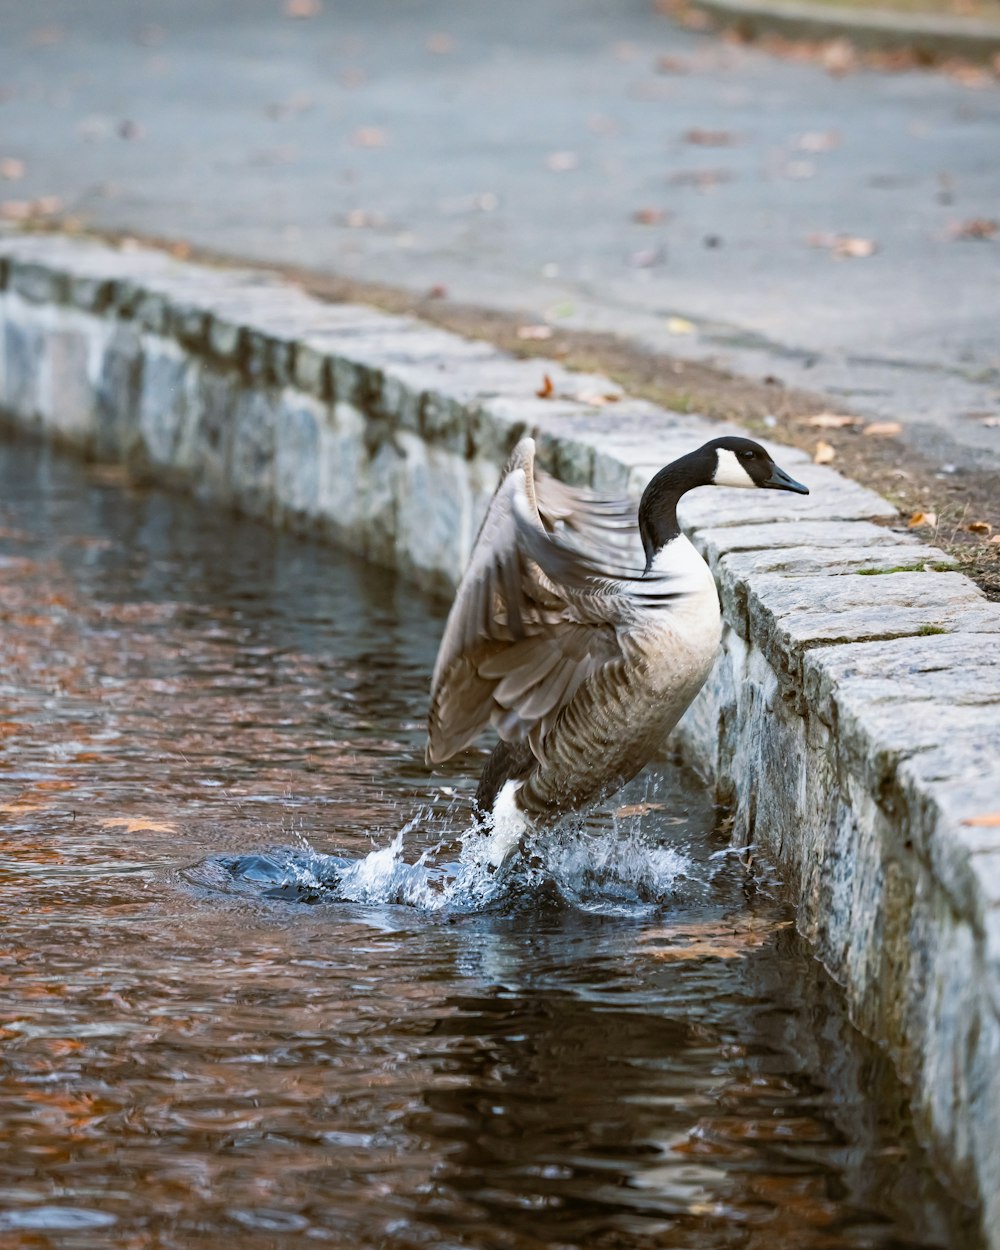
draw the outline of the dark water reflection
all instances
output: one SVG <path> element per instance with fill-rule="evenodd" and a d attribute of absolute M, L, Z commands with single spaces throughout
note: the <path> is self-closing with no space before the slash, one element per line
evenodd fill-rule
<path fill-rule="evenodd" d="M 296 900 L 300 867 L 363 861 L 417 815 L 398 862 L 441 842 L 443 861 L 456 857 L 474 765 L 429 779 L 421 763 L 423 710 L 441 613 L 395 580 L 320 549 L 161 495 L 130 491 L 106 471 L 85 470 L 24 444 L 0 443 L 0 915 L 0 1246 L 281 1247 L 313 1241 L 348 1247 L 834 1248 L 974 1245 L 966 1213 L 942 1195 L 913 1140 L 902 1093 L 881 1057 L 845 1024 L 836 992 L 802 947 L 766 882 L 723 855 L 712 812 L 689 777 L 663 768 L 629 798 L 646 809 L 590 826 L 587 855 L 624 843 L 634 858 L 582 886 L 579 842 L 524 875 L 487 909 L 399 906 L 374 889 L 369 903 L 335 901 L 310 887 L 307 907 Z M 658 879 L 660 894 L 627 889 L 635 863 Z"/>

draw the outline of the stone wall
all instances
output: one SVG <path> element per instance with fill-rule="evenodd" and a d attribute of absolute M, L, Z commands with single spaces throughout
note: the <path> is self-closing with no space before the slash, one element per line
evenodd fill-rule
<path fill-rule="evenodd" d="M 725 616 L 723 649 L 708 684 L 677 730 L 677 743 L 735 810 L 735 838 L 758 846 L 781 866 L 802 929 L 845 990 L 854 1020 L 892 1052 L 944 1172 L 983 1203 L 988 1238 L 1000 1248 L 1000 828 L 981 819 L 1000 810 L 1000 611 L 939 552 L 890 527 L 894 512 L 881 498 L 788 448 L 774 454 L 812 489 L 810 496 L 702 490 L 684 500 L 682 522 L 716 572 Z M 156 252 L 13 234 L 0 240 L 0 410 L 22 427 L 37 428 L 91 456 L 125 462 L 135 472 L 295 529 L 317 531 L 432 588 L 449 589 L 458 579 L 502 460 L 524 432 L 536 435 L 542 463 L 566 481 L 636 496 L 657 467 L 726 428 L 631 399 L 606 379 L 569 373 L 555 362 L 523 361 L 410 320 L 359 307 L 324 304 L 266 275 L 182 264 Z M 548 374 L 552 397 L 536 394 Z"/>

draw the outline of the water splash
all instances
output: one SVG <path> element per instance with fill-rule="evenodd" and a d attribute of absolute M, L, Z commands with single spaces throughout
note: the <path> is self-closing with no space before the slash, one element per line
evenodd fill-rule
<path fill-rule="evenodd" d="M 683 895 L 702 894 L 714 870 L 681 846 L 662 844 L 635 820 L 592 828 L 579 819 L 543 833 L 526 835 L 515 853 L 510 853 L 508 831 L 475 823 L 454 839 L 420 850 L 417 844 L 426 833 L 424 812 L 406 823 L 386 844 L 356 858 L 324 854 L 302 839 L 297 847 L 282 846 L 246 855 L 212 856 L 182 873 L 195 886 L 246 896 L 313 904 L 338 903 L 408 906 L 427 913 L 465 913 L 507 908 L 526 898 L 543 898 L 578 910 L 608 915 L 647 915 Z"/>

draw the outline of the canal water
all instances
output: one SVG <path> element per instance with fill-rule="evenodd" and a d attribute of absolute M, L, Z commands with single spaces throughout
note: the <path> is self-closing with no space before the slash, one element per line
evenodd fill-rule
<path fill-rule="evenodd" d="M 0 440 L 0 1246 L 285 1248 L 314 1242 L 366 1250 L 471 1247 L 510 1250 L 958 1248 L 975 1246 L 971 1213 L 944 1196 L 915 1140 L 902 1091 L 882 1056 L 846 1023 L 839 994 L 796 936 L 767 866 L 727 854 L 724 825 L 693 776 L 673 767 L 653 768 L 601 816 L 530 846 L 500 881 L 481 870 L 482 835 L 470 831 L 468 812 L 479 756 L 431 776 L 422 763 L 426 693 L 444 610 L 396 579 L 332 551 L 127 482 L 113 469 L 81 466 L 29 443 Z"/>

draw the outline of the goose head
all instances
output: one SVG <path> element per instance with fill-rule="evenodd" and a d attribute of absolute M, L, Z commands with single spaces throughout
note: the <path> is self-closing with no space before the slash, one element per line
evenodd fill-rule
<path fill-rule="evenodd" d="M 649 481 L 639 504 L 638 523 L 649 570 L 656 553 L 681 534 L 675 512 L 681 496 L 689 490 L 703 486 L 717 486 L 782 490 L 807 495 L 809 490 L 777 465 L 765 448 L 755 441 L 743 437 L 725 436 L 708 442 L 696 450 L 664 467 Z"/>
<path fill-rule="evenodd" d="M 795 480 L 776 464 L 764 447 L 750 439 L 739 437 L 724 437 L 709 442 L 693 454 L 694 485 L 707 485 L 785 490 L 800 494 L 809 494 L 808 488 Z M 704 476 L 711 469 L 710 476 Z"/>

